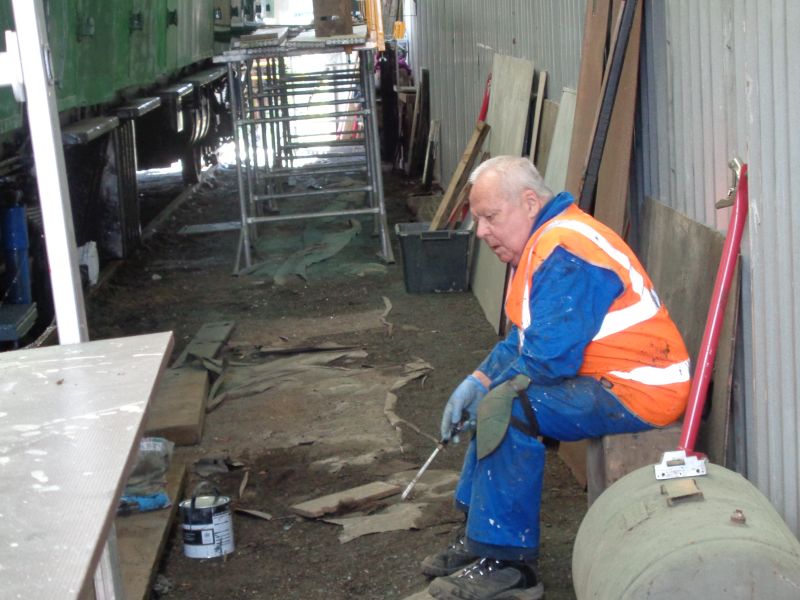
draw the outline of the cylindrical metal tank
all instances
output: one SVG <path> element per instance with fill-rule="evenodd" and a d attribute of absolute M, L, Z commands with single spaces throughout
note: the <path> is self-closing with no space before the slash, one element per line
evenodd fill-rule
<path fill-rule="evenodd" d="M 800 544 L 765 497 L 749 482 L 737 473 L 715 465 L 708 465 L 708 474 L 703 477 L 657 481 L 651 466 L 634 471 L 608 488 L 589 509 L 578 531 L 573 552 L 573 580 L 578 600 L 594 599 L 615 600 L 749 599 L 796 600 L 800 597 Z"/>

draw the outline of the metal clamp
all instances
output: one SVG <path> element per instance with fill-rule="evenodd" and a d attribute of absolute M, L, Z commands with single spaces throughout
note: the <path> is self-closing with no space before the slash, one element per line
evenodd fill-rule
<path fill-rule="evenodd" d="M 732 184 L 729 188 L 726 197 L 719 200 L 715 203 L 715 208 L 719 209 L 732 206 L 734 203 L 739 180 L 743 164 L 741 160 L 737 157 L 735 157 L 727 164 L 732 171 Z"/>

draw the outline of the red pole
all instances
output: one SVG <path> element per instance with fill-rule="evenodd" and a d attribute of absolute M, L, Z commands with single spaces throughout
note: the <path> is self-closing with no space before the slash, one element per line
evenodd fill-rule
<path fill-rule="evenodd" d="M 678 450 L 683 450 L 689 455 L 699 455 L 694 449 L 717 348 L 718 341 L 736 263 L 739 253 L 742 234 L 748 211 L 748 189 L 747 164 L 741 166 L 737 189 L 736 198 L 723 248 L 703 337 L 698 355 L 697 366 L 692 382 Z"/>
<path fill-rule="evenodd" d="M 487 78 L 485 86 L 484 94 L 481 107 L 479 112 L 478 121 L 485 121 L 488 112 L 490 93 L 492 74 L 490 73 Z"/>

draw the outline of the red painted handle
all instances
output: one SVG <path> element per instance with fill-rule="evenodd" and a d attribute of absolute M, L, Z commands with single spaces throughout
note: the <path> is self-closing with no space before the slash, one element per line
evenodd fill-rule
<path fill-rule="evenodd" d="M 718 341 L 737 259 L 739 254 L 741 239 L 748 210 L 748 189 L 747 164 L 741 167 L 738 183 L 736 198 L 724 244 L 704 333 L 697 359 L 697 367 L 693 378 L 683 424 L 678 450 L 684 450 L 688 454 L 695 454 L 694 449 L 717 348 Z"/>

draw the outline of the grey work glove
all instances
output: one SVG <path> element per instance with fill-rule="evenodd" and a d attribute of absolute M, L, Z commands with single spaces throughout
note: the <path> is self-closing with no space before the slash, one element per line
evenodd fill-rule
<path fill-rule="evenodd" d="M 459 439 L 457 435 L 453 436 L 454 427 L 458 426 L 462 421 L 462 414 L 466 411 L 469 415 L 469 422 L 476 423 L 478 405 L 488 391 L 481 381 L 473 375 L 469 375 L 459 385 L 450 396 L 443 413 L 441 424 L 441 441 L 448 441 L 452 438 L 454 443 L 458 443 Z M 468 428 L 463 428 L 464 432 Z"/>

